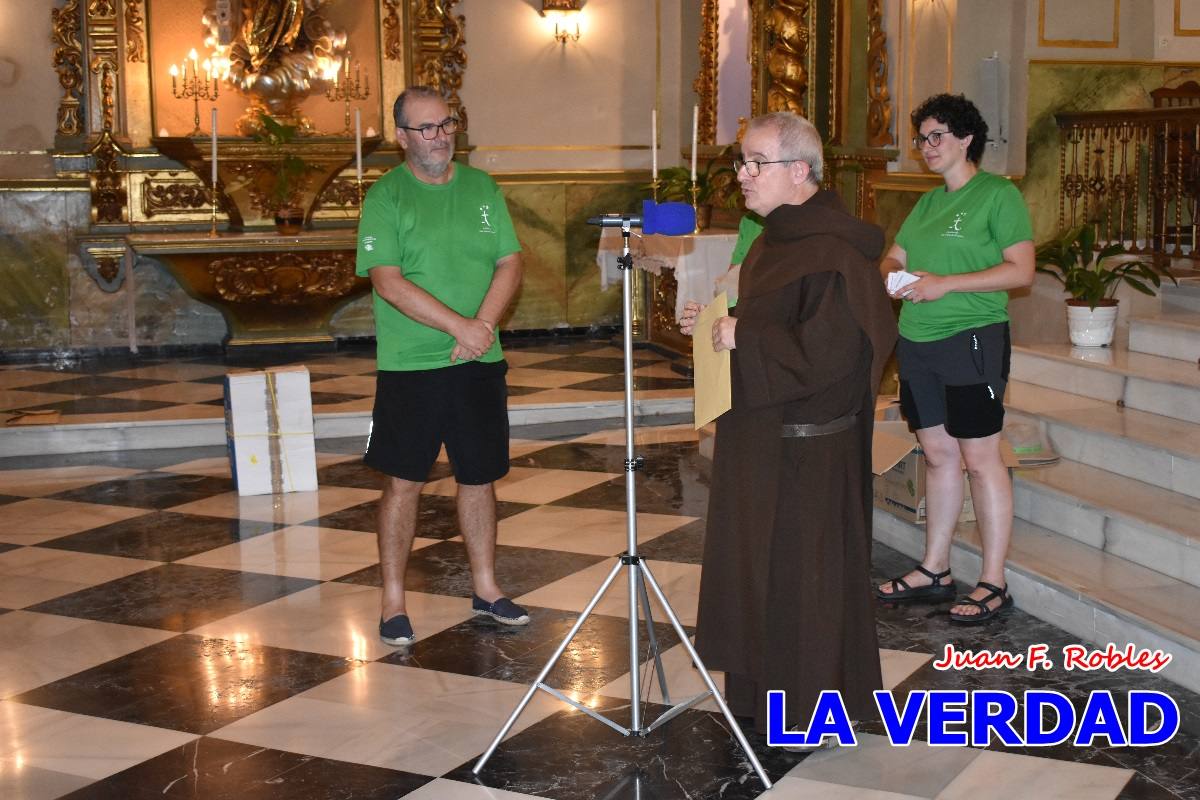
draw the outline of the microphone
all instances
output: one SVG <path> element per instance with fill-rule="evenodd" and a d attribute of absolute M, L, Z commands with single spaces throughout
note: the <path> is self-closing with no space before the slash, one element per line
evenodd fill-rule
<path fill-rule="evenodd" d="M 679 202 L 656 203 L 652 200 L 643 200 L 642 216 L 611 214 L 589 218 L 586 223 L 603 227 L 623 227 L 627 221 L 631 228 L 642 228 L 644 234 L 649 235 L 657 234 L 675 236 L 688 234 L 694 232 L 696 219 L 695 210 L 690 204 Z"/>

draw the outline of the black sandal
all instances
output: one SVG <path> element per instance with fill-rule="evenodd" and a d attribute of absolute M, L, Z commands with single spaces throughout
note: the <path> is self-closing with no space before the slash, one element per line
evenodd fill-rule
<path fill-rule="evenodd" d="M 903 601 L 921 599 L 945 600 L 951 598 L 954 594 L 954 587 L 950 568 L 936 574 L 926 569 L 919 563 L 913 568 L 931 579 L 931 584 L 925 586 L 911 587 L 901 576 L 890 580 L 892 592 L 884 593 L 880 587 L 875 587 L 875 594 L 878 599 L 889 601 Z M 942 579 L 947 579 L 946 583 L 941 583 Z"/>
<path fill-rule="evenodd" d="M 965 594 L 956 601 L 955 605 L 973 605 L 981 610 L 976 614 L 956 614 L 951 610 L 949 616 L 953 622 L 972 625 L 982 623 L 993 618 L 1013 606 L 1013 597 L 1009 593 L 1007 587 L 1001 588 L 989 583 L 981 581 L 977 583 L 977 588 L 989 589 L 989 593 L 979 600 Z M 1003 601 L 995 608 L 989 608 L 988 603 L 997 597 Z"/>

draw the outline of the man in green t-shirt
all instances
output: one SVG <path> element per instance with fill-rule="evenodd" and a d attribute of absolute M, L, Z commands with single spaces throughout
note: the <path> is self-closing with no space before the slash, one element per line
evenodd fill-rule
<path fill-rule="evenodd" d="M 484 172 L 452 161 L 458 122 L 437 90 L 419 86 L 406 89 L 393 105 L 399 143 L 406 161 L 375 183 L 364 200 L 358 234 L 357 274 L 371 277 L 377 337 L 377 382 L 371 434 L 363 462 L 388 476 L 378 508 L 378 538 L 383 586 L 380 635 L 387 644 L 407 645 L 415 639 L 405 602 L 404 577 L 415 535 L 420 494 L 441 447 L 445 446 L 457 484 L 458 520 L 470 562 L 474 592 L 473 612 L 513 626 L 529 623 L 528 613 L 502 594 L 495 577 L 496 516 L 494 482 L 509 472 L 506 367 L 494 329 L 520 286 L 522 267 L 520 248 L 503 196 L 494 180 Z"/>

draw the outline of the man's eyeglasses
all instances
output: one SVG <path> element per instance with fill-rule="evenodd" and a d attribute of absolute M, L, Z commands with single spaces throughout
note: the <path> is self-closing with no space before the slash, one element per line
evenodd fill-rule
<path fill-rule="evenodd" d="M 457 118 L 452 117 L 448 117 L 440 123 L 435 124 L 431 123 L 416 127 L 402 126 L 398 126 L 404 130 L 420 132 L 424 140 L 431 140 L 435 139 L 439 130 L 448 137 L 454 135 L 458 130 L 460 122 Z"/>
<path fill-rule="evenodd" d="M 765 161 L 753 160 L 734 160 L 733 165 L 736 172 L 740 172 L 744 167 L 749 177 L 759 177 L 762 166 L 773 164 L 781 164 L 802 161 L 802 159 L 786 159 L 784 160 Z"/>
<path fill-rule="evenodd" d="M 950 132 L 946 130 L 935 130 L 926 135 L 918 134 L 912 140 L 914 148 L 921 149 L 927 141 L 930 146 L 937 148 L 939 146 L 943 137 Z"/>

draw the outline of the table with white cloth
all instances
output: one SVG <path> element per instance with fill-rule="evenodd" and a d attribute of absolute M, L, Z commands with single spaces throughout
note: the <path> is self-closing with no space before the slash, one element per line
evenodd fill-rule
<path fill-rule="evenodd" d="M 676 321 L 689 299 L 706 304 L 718 293 L 714 289 L 716 280 L 727 272 L 737 237 L 737 231 L 708 229 L 697 234 L 677 236 L 652 235 L 643 237 L 635 232 L 630 238 L 630 250 L 635 268 L 650 275 L 646 338 L 680 349 L 690 350 L 690 342 L 677 334 Z M 622 249 L 621 231 L 617 228 L 603 228 L 597 255 L 602 290 L 621 281 L 621 276 L 617 261 Z"/>

